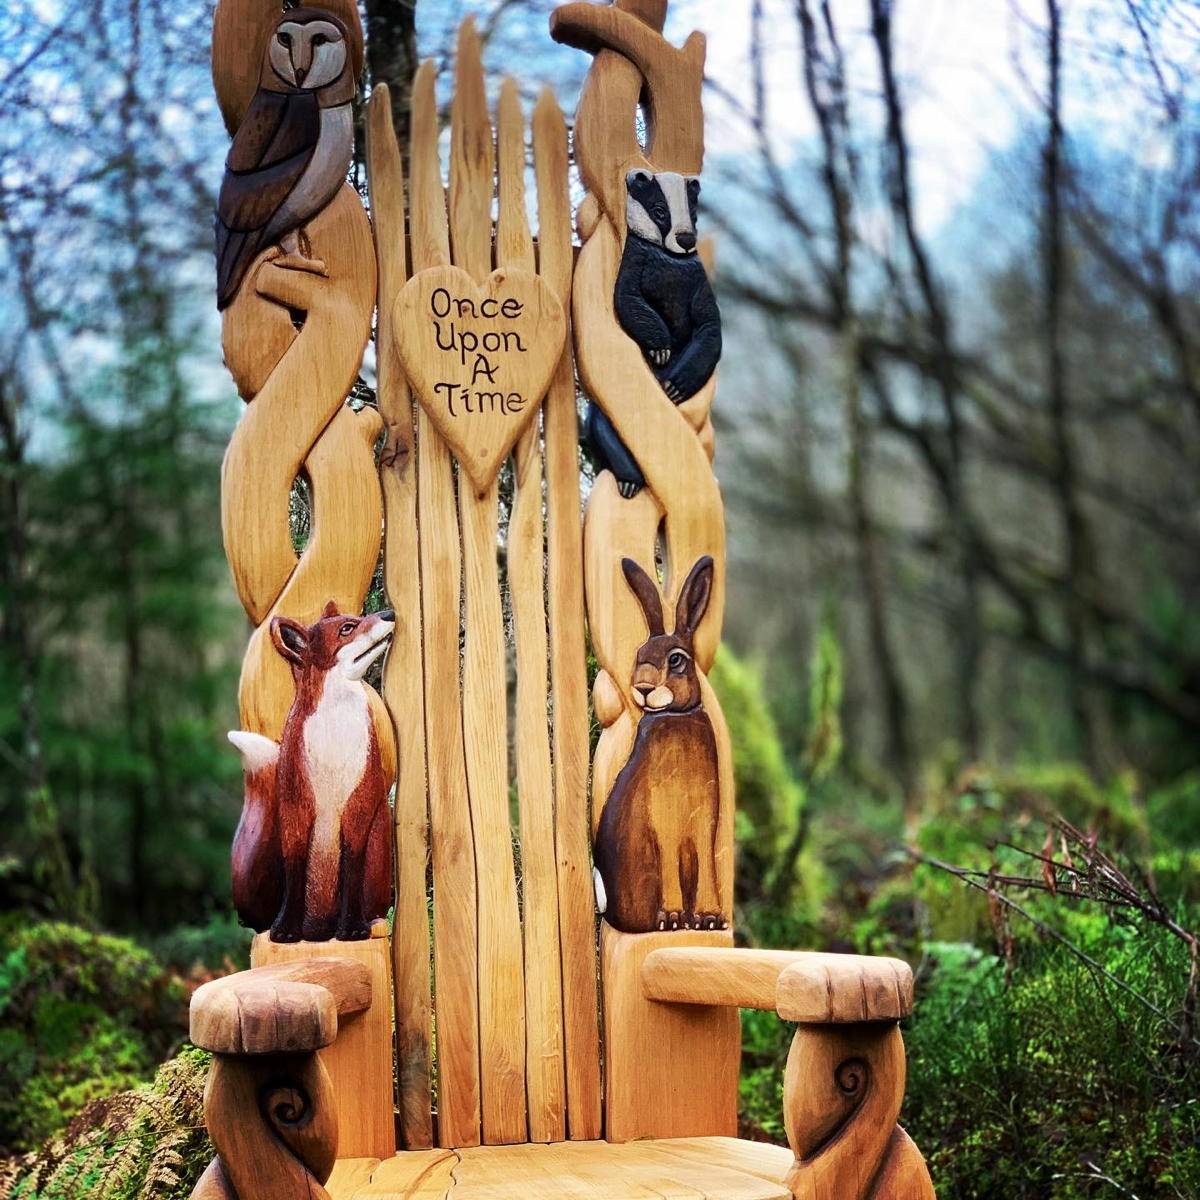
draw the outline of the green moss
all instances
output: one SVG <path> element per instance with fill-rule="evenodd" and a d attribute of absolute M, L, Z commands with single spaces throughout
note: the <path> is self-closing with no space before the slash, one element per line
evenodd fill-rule
<path fill-rule="evenodd" d="M 183 1035 L 187 1001 L 182 984 L 160 966 L 153 956 L 129 940 L 95 933 L 63 923 L 45 923 L 8 931 L 0 945 L 0 1145 L 12 1151 L 28 1150 L 52 1135 L 93 1100 L 128 1089 L 152 1077 L 155 1065 Z"/>

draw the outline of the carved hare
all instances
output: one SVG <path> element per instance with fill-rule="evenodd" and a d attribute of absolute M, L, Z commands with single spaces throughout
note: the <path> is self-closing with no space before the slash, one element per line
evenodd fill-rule
<path fill-rule="evenodd" d="M 615 781 L 599 823 L 594 850 L 600 906 L 611 926 L 628 933 L 680 928 L 711 929 L 728 927 L 716 890 L 715 845 L 719 806 L 718 756 L 713 727 L 703 706 L 692 638 L 707 608 L 713 579 L 713 560 L 706 555 L 695 563 L 679 595 L 673 634 L 665 633 L 661 598 L 657 586 L 633 559 L 622 559 L 622 569 L 645 614 L 650 636 L 637 652 L 632 684 L 634 700 L 643 710 L 631 755 Z"/>

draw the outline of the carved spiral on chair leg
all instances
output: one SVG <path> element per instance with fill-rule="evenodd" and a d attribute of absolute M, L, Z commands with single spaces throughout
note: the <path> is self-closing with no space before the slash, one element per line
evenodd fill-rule
<path fill-rule="evenodd" d="M 858 1056 L 846 1060 L 839 1064 L 835 1072 L 835 1081 L 838 1088 L 845 1096 L 853 1098 L 861 1097 L 869 1081 L 869 1067 L 866 1061 Z"/>
<path fill-rule="evenodd" d="M 193 1192 L 193 1200 L 329 1200 L 323 1185 L 332 1171 L 337 1151 L 335 1100 L 327 1072 L 316 1054 L 301 1055 L 215 1056 L 205 1096 L 205 1118 L 218 1155 Z"/>
<path fill-rule="evenodd" d="M 305 1090 L 288 1081 L 278 1081 L 267 1085 L 260 1094 L 260 1109 L 265 1119 L 276 1125 L 289 1128 L 298 1126 L 311 1119 L 312 1111 L 311 1099 Z"/>
<path fill-rule="evenodd" d="M 932 1185 L 919 1151 L 896 1122 L 904 1092 L 906 1056 L 898 1026 L 891 1022 L 837 1025 L 804 1025 L 797 1027 L 785 1074 L 785 1124 L 796 1162 L 786 1181 L 797 1200 L 934 1200 Z"/>

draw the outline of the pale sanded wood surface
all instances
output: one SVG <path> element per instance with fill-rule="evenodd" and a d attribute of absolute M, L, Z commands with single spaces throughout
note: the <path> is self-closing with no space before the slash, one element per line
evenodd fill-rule
<path fill-rule="evenodd" d="M 394 300 L 407 280 L 405 199 L 400 150 L 394 133 L 388 87 L 382 84 L 373 90 L 367 116 L 367 163 L 379 275 L 377 330 L 377 400 L 387 435 L 379 462 L 385 511 L 384 585 L 397 620 L 383 674 L 383 696 L 395 723 L 398 757 L 405 767 L 397 779 L 394 807 L 396 887 L 392 945 L 399 1139 L 407 1150 L 432 1146 L 430 941 L 426 885 L 428 816 L 424 708 L 424 670 L 417 511 L 417 471 L 413 401 L 392 334 Z"/>
<path fill-rule="evenodd" d="M 309 970 L 309 958 L 335 953 L 338 958 L 356 963 L 370 975 L 370 1004 L 364 1011 L 340 1016 L 336 1039 L 320 1053 L 335 1092 L 339 1153 L 348 1157 L 389 1157 L 395 1153 L 394 1097 L 392 1063 L 392 1012 L 390 948 L 384 927 L 379 927 L 380 936 L 357 942 L 313 943 L 274 943 L 264 934 L 255 938 L 252 949 L 252 965 L 271 967 L 294 963 L 299 970 Z"/>
<path fill-rule="evenodd" d="M 809 952 L 748 949 L 717 949 L 669 946 L 652 952 L 642 964 L 642 986 L 647 997 L 658 1001 L 718 1005 L 776 1011 L 786 1020 L 805 1023 L 834 1023 L 899 1020 L 912 1013 L 912 970 L 900 959 Z"/>
<path fill-rule="evenodd" d="M 497 254 L 501 269 L 487 276 L 478 287 L 470 274 L 456 267 L 435 268 L 413 277 L 397 299 L 395 323 L 401 360 L 424 409 L 479 493 L 491 486 L 502 463 L 524 432 L 536 427 L 539 406 L 560 355 L 566 332 L 565 312 L 556 295 L 532 273 L 532 248 L 526 257 Z"/>
<path fill-rule="evenodd" d="M 190 1006 L 190 1038 L 197 1046 L 221 1054 L 258 1054 L 311 1051 L 330 1045 L 338 1034 L 338 1019 L 366 1011 L 372 1000 L 372 974 L 365 964 L 346 957 L 323 957 L 262 967 L 210 981 L 197 989 Z"/>
<path fill-rule="evenodd" d="M 721 948 L 732 946 L 732 934 L 727 931 L 625 934 L 601 924 L 601 967 L 604 1002 L 606 1139 L 617 1142 L 650 1137 L 733 1136 L 737 1127 L 737 1085 L 740 1062 L 740 1017 L 736 1009 L 690 1005 L 668 1005 L 649 1000 L 643 992 L 641 966 L 651 951 L 674 945 Z"/>
<path fill-rule="evenodd" d="M 459 615 L 461 596 L 461 560 L 452 459 L 424 412 L 418 411 L 418 470 L 420 562 L 425 662 L 424 683 L 427 759 L 433 875 L 433 919 L 439 1144 L 475 1145 L 480 1139 L 480 1095 L 477 890 L 470 808 L 468 803 L 459 670 Z M 417 271 L 450 263 L 445 196 L 438 153 L 438 117 L 433 63 L 425 62 L 416 75 L 413 95 L 411 221 L 412 270 Z"/>
<path fill-rule="evenodd" d="M 562 967 L 559 951 L 558 898 L 548 700 L 548 639 L 545 600 L 542 494 L 543 468 L 539 423 L 536 419 L 522 434 L 513 458 L 514 490 L 508 532 L 508 581 L 512 607 L 516 665 L 515 742 L 522 876 L 526 1027 L 526 1081 L 529 1109 L 529 1138 L 539 1142 L 562 1141 L 566 1135 L 565 1073 L 563 1051 Z M 536 264 L 526 210 L 525 167 L 525 123 L 516 81 L 506 78 L 501 89 L 497 113 L 498 183 L 499 202 L 495 259 L 500 269 L 534 272 Z M 542 395 L 562 353 L 566 331 L 564 316 L 559 339 L 550 341 L 548 330 L 540 334 L 553 354 L 545 376 L 536 386 Z M 559 301 L 551 285 L 540 280 L 538 285 Z"/>
<path fill-rule="evenodd" d="M 594 905 L 590 866 L 588 818 L 588 726 L 579 474 L 579 452 L 573 362 L 569 344 L 563 350 L 543 408 L 546 483 L 548 607 L 553 705 L 554 832 L 557 861 L 558 914 L 561 960 L 568 1135 L 573 1139 L 595 1139 L 601 1134 L 600 1063 Z M 568 308 L 573 264 L 566 127 L 563 116 L 550 88 L 540 94 L 533 116 L 533 153 L 538 195 L 538 271 Z"/>
<path fill-rule="evenodd" d="M 399 1156 L 373 1167 L 370 1184 L 358 1182 L 364 1165 L 339 1163 L 328 1185 L 333 1200 L 497 1200 L 790 1200 L 791 1194 L 781 1182 L 794 1160 L 788 1148 L 721 1137 L 706 1137 L 613 1145 L 595 1141 L 470 1148 Z"/>
<path fill-rule="evenodd" d="M 458 492 L 464 580 L 463 727 L 478 890 L 478 923 L 481 1087 L 483 1141 L 492 1143 L 519 1142 L 528 1136 L 525 1083 L 525 1020 L 523 952 L 508 807 L 508 732 L 504 636 L 497 562 L 498 486 L 495 481 L 481 494 L 461 483 Z M 459 30 L 451 120 L 449 210 L 453 262 L 481 284 L 492 268 L 492 208 L 495 164 L 492 127 L 484 88 L 479 35 L 470 17 Z"/>

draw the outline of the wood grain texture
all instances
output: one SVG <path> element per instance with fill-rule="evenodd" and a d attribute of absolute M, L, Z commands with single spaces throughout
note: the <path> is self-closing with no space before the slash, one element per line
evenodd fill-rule
<path fill-rule="evenodd" d="M 429 815 L 427 798 L 420 557 L 417 509 L 417 468 L 414 406 L 392 334 L 394 300 L 407 280 L 405 199 L 400 150 L 394 132 L 387 85 L 374 88 L 367 113 L 367 163 L 379 275 L 377 330 L 377 398 L 387 435 L 380 462 L 385 517 L 384 586 L 395 613 L 395 628 L 383 675 L 383 695 L 396 732 L 398 758 L 404 767 L 398 778 L 394 806 L 396 869 L 396 895 L 392 939 L 399 1141 L 407 1150 L 433 1146 L 431 1103 L 431 953 L 426 884 Z"/>
<path fill-rule="evenodd" d="M 364 941 L 336 944 L 338 956 L 359 966 L 370 977 L 370 1004 L 363 1010 L 340 1017 L 336 1040 L 320 1053 L 331 1080 L 337 1106 L 338 1147 L 342 1156 L 388 1158 L 396 1152 L 392 1060 L 392 999 L 390 949 L 385 935 Z M 330 943 L 274 943 L 261 934 L 252 946 L 252 964 L 274 970 L 294 963 L 297 970 L 308 970 L 308 961 L 315 955 L 329 952 Z"/>
<path fill-rule="evenodd" d="M 562 986 L 568 1135 L 573 1139 L 598 1139 L 602 1128 L 595 925 L 589 850 L 588 794 L 588 727 L 577 412 L 572 352 L 568 344 L 563 350 L 543 408 L 546 483 L 548 608 L 553 709 L 554 832 L 557 861 L 558 913 Z M 537 186 L 539 272 L 568 307 L 573 266 L 566 125 L 553 93 L 546 87 L 540 95 L 533 115 L 533 154 Z"/>
<path fill-rule="evenodd" d="M 328 1200 L 323 1185 L 333 1170 L 339 1144 L 333 1086 L 318 1054 L 306 1055 L 215 1056 L 210 1068 L 205 1095 L 205 1119 L 219 1159 L 222 1180 L 238 1200 L 270 1196 L 274 1200 Z M 201 1190 L 213 1183 L 211 1175 L 200 1183 Z"/>
<path fill-rule="evenodd" d="M 642 966 L 642 986 L 648 998 L 666 1002 L 719 1005 L 779 1012 L 784 1019 L 804 1023 L 827 1023 L 898 1020 L 912 1014 L 912 970 L 900 959 L 795 951 L 744 949 L 717 950 L 687 947 L 666 947 L 649 955 Z"/>
<path fill-rule="evenodd" d="M 338 1034 L 338 1019 L 365 1011 L 372 1002 L 372 972 L 363 964 L 347 957 L 311 957 L 300 962 L 263 966 L 207 982 L 195 991 L 190 1004 L 190 1038 L 194 1044 L 215 1053 L 247 1055 L 314 1051 L 331 1044 Z"/>
<path fill-rule="evenodd" d="M 427 760 L 434 890 L 433 920 L 438 1099 L 437 1139 L 440 1145 L 472 1145 L 480 1140 L 480 1092 L 477 891 L 470 806 L 468 802 L 459 671 L 459 613 L 461 594 L 461 560 L 453 468 L 449 452 L 423 411 L 419 409 L 417 442 L 420 561 L 425 661 L 424 684 Z M 425 62 L 417 72 L 413 92 L 411 229 L 412 269 L 418 271 L 450 262 L 446 203 L 438 154 L 438 116 L 433 63 Z"/>
<path fill-rule="evenodd" d="M 413 277 L 396 301 L 395 325 L 401 360 L 422 405 L 479 494 L 493 483 L 501 464 L 522 435 L 536 426 L 539 409 L 567 335 L 564 311 L 556 295 L 533 273 L 532 248 L 525 267 L 520 257 L 498 259 L 502 265 L 477 287 L 471 275 L 456 267 L 435 268 Z"/>
<path fill-rule="evenodd" d="M 447 1149 L 409 1152 L 383 1162 L 373 1171 L 370 1182 L 355 1189 L 345 1200 L 446 1200 L 454 1185 L 453 1172 L 459 1161 L 457 1154 Z"/>
<path fill-rule="evenodd" d="M 785 1180 L 797 1200 L 933 1200 L 934 1192 L 925 1164 L 910 1138 L 896 1125 L 905 1086 L 905 1053 L 898 1025 L 891 1023 L 833 1025 L 801 1025 L 795 1034 L 785 1073 L 784 1114 L 789 1143 L 797 1159 Z"/>
<path fill-rule="evenodd" d="M 606 1139 L 617 1143 L 642 1138 L 734 1135 L 737 1125 L 737 1084 L 740 1061 L 740 1019 L 737 1010 L 695 1005 L 666 1005 L 650 1000 L 644 995 L 641 972 L 647 955 L 666 946 L 731 947 L 731 933 L 682 931 L 676 933 L 624 934 L 601 924 L 601 958 L 606 1056 Z"/>
<path fill-rule="evenodd" d="M 515 744 L 522 870 L 526 1029 L 526 1082 L 529 1110 L 529 1138 L 538 1142 L 562 1141 L 566 1135 L 565 1073 L 563 1047 L 563 1008 L 553 790 L 549 722 L 548 662 L 549 654 L 545 595 L 542 492 L 543 468 L 539 422 L 534 421 L 522 434 L 513 455 L 514 491 L 508 531 L 508 583 L 512 607 L 516 665 Z M 501 269 L 533 273 L 536 263 L 526 210 L 525 167 L 525 123 L 516 82 L 507 78 L 501 86 L 497 116 L 499 209 L 496 237 L 496 262 Z M 546 341 L 554 356 L 547 364 L 546 383 L 557 367 L 566 338 L 565 317 L 558 342 Z M 558 301 L 553 287 L 539 279 L 539 285 Z"/>
<path fill-rule="evenodd" d="M 498 487 L 495 482 L 482 493 L 459 486 L 459 515 L 464 571 L 463 728 L 478 891 L 480 1046 L 483 1139 L 490 1143 L 521 1142 L 528 1136 L 525 1085 L 526 1038 L 522 941 L 508 808 L 507 717 L 505 650 L 497 559 Z M 482 283 L 492 266 L 492 205 L 495 166 L 492 127 L 485 97 L 479 36 L 469 17 L 459 30 L 451 122 L 449 212 L 453 263 Z"/>

